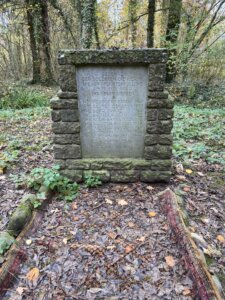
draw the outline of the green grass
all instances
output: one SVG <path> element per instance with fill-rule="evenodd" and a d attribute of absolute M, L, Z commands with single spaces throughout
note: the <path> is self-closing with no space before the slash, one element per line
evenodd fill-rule
<path fill-rule="evenodd" d="M 45 94 L 27 87 L 14 87 L 10 90 L 9 94 L 0 99 L 0 109 L 20 109 L 34 107 L 47 106 L 49 102 L 48 98 Z"/>
<path fill-rule="evenodd" d="M 196 160 L 201 158 L 206 160 L 207 162 L 212 163 L 225 164 L 225 109 L 211 109 L 195 108 L 188 106 L 176 106 L 175 109 L 174 127 L 173 132 L 174 140 L 173 153 L 176 158 L 183 161 L 189 159 Z"/>

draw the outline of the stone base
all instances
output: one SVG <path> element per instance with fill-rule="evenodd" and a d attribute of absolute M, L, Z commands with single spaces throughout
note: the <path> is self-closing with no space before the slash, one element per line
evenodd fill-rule
<path fill-rule="evenodd" d="M 159 160 L 129 159 L 68 159 L 66 160 L 56 161 L 56 163 L 60 165 L 61 170 L 61 174 L 67 177 L 73 181 L 81 182 L 89 175 L 98 176 L 102 182 L 134 182 L 138 181 L 149 182 L 155 182 L 160 181 L 169 182 L 171 175 L 171 162 L 169 159 Z"/>

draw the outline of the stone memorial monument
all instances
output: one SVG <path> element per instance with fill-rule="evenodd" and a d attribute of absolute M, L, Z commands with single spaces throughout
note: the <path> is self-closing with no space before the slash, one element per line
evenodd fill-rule
<path fill-rule="evenodd" d="M 172 130 L 173 105 L 168 93 L 164 92 L 167 52 L 163 49 L 138 49 L 136 50 L 67 50 L 59 52 L 60 76 L 60 91 L 57 97 L 51 100 L 54 141 L 54 152 L 56 163 L 60 165 L 62 174 L 77 182 L 82 181 L 86 175 L 99 176 L 102 181 L 123 182 L 132 182 L 140 180 L 145 182 L 168 181 L 171 174 L 170 170 L 171 166 L 172 143 L 171 128 Z"/>

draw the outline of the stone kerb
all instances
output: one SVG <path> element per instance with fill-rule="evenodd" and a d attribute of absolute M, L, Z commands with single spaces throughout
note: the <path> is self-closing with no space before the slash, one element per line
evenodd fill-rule
<path fill-rule="evenodd" d="M 166 68 L 167 53 L 165 49 L 139 49 L 135 50 L 79 50 L 81 51 L 70 50 L 60 51 L 59 55 L 60 73 L 59 79 L 60 89 L 58 95 L 51 100 L 52 116 L 52 128 L 54 135 L 54 152 L 56 163 L 60 165 L 62 173 L 73 180 L 78 182 L 83 180 L 84 176 L 92 174 L 100 177 L 102 181 L 123 182 L 132 182 L 140 180 L 145 182 L 164 181 L 169 181 L 171 174 L 172 134 L 171 136 L 173 112 L 173 103 L 167 92 L 164 91 L 164 87 Z M 146 108 L 146 131 L 144 141 L 144 150 L 143 157 L 138 158 L 83 158 L 82 151 L 80 131 L 80 115 L 79 111 L 76 72 L 77 67 L 85 65 L 135 65 L 139 64 L 148 66 L 148 94 Z"/>

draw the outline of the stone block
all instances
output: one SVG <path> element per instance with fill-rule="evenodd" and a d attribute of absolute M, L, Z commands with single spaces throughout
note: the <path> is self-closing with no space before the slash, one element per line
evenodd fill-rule
<path fill-rule="evenodd" d="M 161 92 L 163 91 L 149 91 L 149 98 L 156 99 L 167 99 L 169 97 L 169 93 L 166 91 Z"/>
<path fill-rule="evenodd" d="M 105 169 L 114 170 L 127 169 L 131 169 L 132 165 L 132 160 L 127 160 L 123 159 L 125 160 L 120 159 L 122 160 L 118 160 L 114 159 L 116 160 L 107 161 L 103 162 L 103 168 Z"/>
<path fill-rule="evenodd" d="M 172 119 L 174 114 L 173 110 L 171 109 L 159 109 L 158 112 L 158 119 L 161 120 L 165 120 Z"/>
<path fill-rule="evenodd" d="M 54 122 L 52 125 L 52 127 L 53 133 L 58 134 L 66 134 L 79 133 L 80 131 L 80 123 L 78 122 Z"/>
<path fill-rule="evenodd" d="M 66 168 L 66 161 L 64 160 L 59 159 L 55 159 L 55 165 L 59 165 L 60 166 L 60 170 L 62 170 Z"/>
<path fill-rule="evenodd" d="M 61 117 L 60 110 L 52 110 L 51 113 L 52 120 L 53 122 L 57 122 L 61 120 Z"/>
<path fill-rule="evenodd" d="M 57 94 L 57 96 L 61 99 L 77 99 L 77 92 L 64 92 L 60 90 Z"/>
<path fill-rule="evenodd" d="M 137 170 L 149 170 L 151 169 L 152 161 L 150 160 L 145 160 L 139 159 L 141 160 L 133 160 L 132 163 L 133 168 Z"/>
<path fill-rule="evenodd" d="M 147 102 L 147 107 L 150 108 L 165 108 L 172 109 L 173 107 L 173 102 L 169 99 L 161 99 L 149 98 Z"/>
<path fill-rule="evenodd" d="M 103 162 L 101 161 L 96 161 L 98 160 L 94 161 L 96 160 L 92 161 L 91 162 L 91 169 L 95 170 L 99 170 L 102 169 L 103 165 Z"/>
<path fill-rule="evenodd" d="M 158 137 L 158 143 L 162 145 L 172 145 L 172 134 L 159 134 Z"/>
<path fill-rule="evenodd" d="M 102 182 L 106 182 L 110 181 L 110 172 L 106 170 L 91 170 L 87 171 L 84 171 L 84 179 L 86 176 L 90 176 L 99 177 L 99 178 Z"/>
<path fill-rule="evenodd" d="M 149 146 L 158 144 L 158 135 L 156 134 L 146 134 L 145 137 L 145 146 Z"/>
<path fill-rule="evenodd" d="M 153 183 L 151 182 L 156 182 L 160 181 L 169 182 L 171 176 L 171 172 L 167 171 L 162 172 L 148 171 L 141 171 L 140 178 L 141 181 L 146 182 Z"/>
<path fill-rule="evenodd" d="M 77 159 L 81 158 L 81 147 L 78 145 L 55 145 L 54 148 L 55 159 Z"/>
<path fill-rule="evenodd" d="M 59 84 L 62 91 L 69 92 L 76 92 L 77 88 L 76 83 L 76 67 L 73 65 L 61 65 L 59 68 L 59 74 L 60 72 L 59 79 Z"/>
<path fill-rule="evenodd" d="M 53 109 L 77 109 L 78 107 L 78 100 L 76 99 L 60 99 L 57 97 L 55 97 L 50 100 L 50 107 Z"/>
<path fill-rule="evenodd" d="M 147 122 L 147 127 L 146 129 L 147 133 L 152 134 L 156 134 L 158 131 L 158 121 L 149 121 L 151 122 Z"/>
<path fill-rule="evenodd" d="M 54 145 L 55 144 L 63 144 L 61 145 L 68 144 L 73 144 L 80 145 L 80 134 L 55 134 L 53 138 Z"/>
<path fill-rule="evenodd" d="M 60 109 L 61 119 L 64 122 L 75 122 L 79 121 L 79 114 L 78 109 L 62 109 L 61 111 Z"/>
<path fill-rule="evenodd" d="M 144 155 L 145 159 L 169 159 L 171 157 L 172 153 L 172 147 L 165 145 L 154 145 L 156 146 L 151 146 L 145 147 Z"/>
<path fill-rule="evenodd" d="M 112 170 L 111 173 L 111 181 L 114 182 L 120 182 L 125 183 L 130 182 L 134 182 L 139 180 L 139 171 L 133 170 Z"/>
<path fill-rule="evenodd" d="M 88 170 L 90 167 L 90 162 L 84 161 L 86 160 L 78 159 L 79 160 L 71 159 L 67 159 L 66 161 L 66 165 L 67 169 L 73 169 L 77 170 L 75 169 L 82 170 Z"/>
<path fill-rule="evenodd" d="M 172 164 L 170 159 L 158 160 L 155 159 L 151 161 L 151 170 L 156 171 L 169 171 L 171 168 L 171 164 Z"/>
<path fill-rule="evenodd" d="M 173 127 L 173 124 L 172 120 L 160 120 L 162 121 L 158 121 L 157 132 L 160 134 L 170 134 Z"/>
<path fill-rule="evenodd" d="M 153 121 L 157 119 L 158 114 L 158 110 L 156 109 L 147 109 L 147 121 Z"/>
<path fill-rule="evenodd" d="M 73 182 L 78 182 L 76 183 L 82 182 L 83 176 L 83 171 L 81 170 L 66 170 L 68 169 L 60 171 L 60 173 L 61 175 L 66 177 Z"/>

